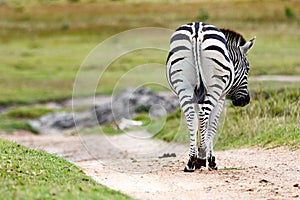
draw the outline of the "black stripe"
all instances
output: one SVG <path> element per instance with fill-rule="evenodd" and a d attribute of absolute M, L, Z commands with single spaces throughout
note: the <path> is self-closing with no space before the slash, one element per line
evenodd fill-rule
<path fill-rule="evenodd" d="M 182 26 L 180 27 L 175 31 L 182 31 L 180 30 L 189 31 L 191 35 L 192 33 L 193 32 L 191 27 L 189 26 Z"/>
<path fill-rule="evenodd" d="M 195 111 L 193 110 L 188 113 L 190 114 L 195 114 Z"/>
<path fill-rule="evenodd" d="M 195 26 L 195 38 L 198 38 L 199 26 L 199 22 L 196 22 L 194 26 Z"/>
<path fill-rule="evenodd" d="M 191 101 L 185 101 L 182 105 L 181 107 L 183 108 L 184 106 L 191 103 Z"/>
<path fill-rule="evenodd" d="M 209 86 L 212 87 L 218 88 L 222 90 L 224 89 L 220 86 L 221 85 L 215 84 Z"/>
<path fill-rule="evenodd" d="M 225 38 L 219 35 L 215 34 L 204 34 L 204 36 L 202 42 L 203 42 L 207 39 L 214 39 L 220 41 L 224 44 L 226 45 L 226 41 Z"/>
<path fill-rule="evenodd" d="M 177 93 L 178 96 L 181 92 L 185 91 L 185 89 L 183 88 L 184 89 L 180 89 Z"/>
<path fill-rule="evenodd" d="M 178 51 L 183 50 L 192 50 L 190 49 L 185 46 L 178 46 L 174 48 L 169 51 L 175 53 Z"/>
<path fill-rule="evenodd" d="M 180 69 L 178 70 L 172 71 L 170 75 L 170 77 L 177 73 L 183 71 Z"/>
<path fill-rule="evenodd" d="M 192 106 L 190 106 L 186 108 L 183 112 L 185 113 L 189 110 L 192 109 Z"/>
<path fill-rule="evenodd" d="M 226 76 L 213 75 L 212 78 L 216 78 L 220 79 L 223 83 L 226 83 L 226 80 L 224 79 Z"/>
<path fill-rule="evenodd" d="M 191 96 L 185 95 L 181 97 L 180 100 L 181 101 L 185 98 L 189 97 Z"/>
<path fill-rule="evenodd" d="M 209 100 L 207 100 L 202 103 L 204 104 L 208 104 L 214 106 L 216 106 Z"/>
<path fill-rule="evenodd" d="M 212 110 L 208 107 L 203 107 L 204 112 L 205 110 L 210 111 Z"/>
<path fill-rule="evenodd" d="M 173 85 L 179 82 L 183 82 L 183 80 L 179 79 L 175 79 L 177 80 L 171 81 L 172 86 Z"/>
<path fill-rule="evenodd" d="M 179 34 L 181 33 L 174 35 L 171 39 L 170 43 L 171 43 L 177 40 L 186 40 L 190 41 L 190 40 L 189 36 L 188 36 L 184 34 Z"/>
<path fill-rule="evenodd" d="M 213 91 L 216 95 L 220 96 L 222 95 L 217 92 L 218 91 Z"/>
<path fill-rule="evenodd" d="M 173 65 L 178 62 L 184 59 L 186 57 L 181 57 L 183 58 L 178 58 L 172 61 L 171 64 L 172 65 Z"/>
<path fill-rule="evenodd" d="M 209 116 L 209 113 L 206 112 L 205 111 L 203 116 Z M 202 121 L 208 120 L 209 117 L 203 117 L 203 120 Z M 204 110 L 204 109 L 203 108 L 203 110 Z M 203 125 L 202 126 L 203 128 Z"/>
<path fill-rule="evenodd" d="M 223 55 L 228 62 L 230 62 L 230 60 L 226 55 L 224 50 L 220 47 L 215 45 L 212 45 L 207 47 L 203 50 L 212 50 L 220 52 L 222 55 L 223 53 Z"/>
<path fill-rule="evenodd" d="M 175 52 L 169 52 L 166 63 L 168 63 L 168 62 L 170 58 L 174 53 Z"/>
<path fill-rule="evenodd" d="M 202 29 L 202 31 L 210 31 L 211 30 L 221 32 L 219 29 L 213 26 L 204 26 Z"/>
<path fill-rule="evenodd" d="M 220 66 L 224 69 L 230 72 L 231 71 L 230 68 L 224 65 L 216 59 L 214 58 L 208 58 L 210 59 Z"/>
<path fill-rule="evenodd" d="M 210 97 L 216 101 L 218 101 L 213 95 L 207 94 L 208 97 Z"/>

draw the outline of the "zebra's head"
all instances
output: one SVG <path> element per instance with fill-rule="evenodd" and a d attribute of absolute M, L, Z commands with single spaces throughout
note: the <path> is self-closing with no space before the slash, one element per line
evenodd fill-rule
<path fill-rule="evenodd" d="M 247 42 L 240 34 L 230 30 L 225 29 L 221 29 L 226 38 L 227 47 L 229 52 L 229 56 L 234 66 L 235 73 L 235 77 L 233 85 L 231 89 L 227 95 L 227 97 L 231 99 L 234 106 L 243 106 L 247 105 L 250 101 L 250 97 L 248 89 L 248 75 L 250 68 L 250 66 L 246 56 L 249 51 L 253 46 L 256 37 Z"/>

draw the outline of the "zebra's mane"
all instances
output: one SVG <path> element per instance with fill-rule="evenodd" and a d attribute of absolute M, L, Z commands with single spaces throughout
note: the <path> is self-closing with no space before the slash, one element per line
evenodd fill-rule
<path fill-rule="evenodd" d="M 246 42 L 246 41 L 242 35 L 234 31 L 227 29 L 220 29 L 223 33 L 225 36 L 227 41 L 227 45 L 230 46 L 241 46 L 245 44 Z"/>

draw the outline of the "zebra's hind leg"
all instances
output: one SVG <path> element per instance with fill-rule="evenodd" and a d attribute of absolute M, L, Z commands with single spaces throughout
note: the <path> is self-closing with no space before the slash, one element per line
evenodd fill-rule
<path fill-rule="evenodd" d="M 215 156 L 211 155 L 212 156 L 208 157 L 208 169 L 211 170 L 217 170 L 218 169 L 217 165 L 215 161 Z"/>
<path fill-rule="evenodd" d="M 209 121 L 208 136 L 207 134 L 208 144 L 209 142 L 208 149 L 208 169 L 211 170 L 216 170 L 218 169 L 213 151 L 213 139 L 215 135 L 217 128 L 218 120 L 222 111 L 223 105 L 224 105 L 225 97 L 222 98 L 221 97 L 216 106 L 213 110 L 211 114 L 212 116 Z"/>
<path fill-rule="evenodd" d="M 199 105 L 199 119 L 198 124 L 199 122 L 198 131 L 199 135 L 198 136 L 198 147 L 199 145 L 198 152 L 197 165 L 197 169 L 201 169 L 201 167 L 202 167 L 206 168 L 207 162 L 207 146 L 206 141 L 207 123 L 207 117 L 205 117 L 205 111 L 204 113 L 201 109 L 201 105 Z"/>
<path fill-rule="evenodd" d="M 196 139 L 198 127 L 198 119 L 196 115 L 195 107 L 192 101 L 191 100 L 187 100 L 186 102 L 181 101 L 181 107 L 186 117 L 187 125 L 190 132 L 190 150 L 189 157 L 190 157 L 187 164 L 184 169 L 184 172 L 194 172 L 196 168 L 197 157 L 196 144 Z"/>

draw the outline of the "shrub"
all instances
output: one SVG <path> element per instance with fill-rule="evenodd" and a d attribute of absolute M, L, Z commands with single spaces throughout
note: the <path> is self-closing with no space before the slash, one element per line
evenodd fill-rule
<path fill-rule="evenodd" d="M 295 17 L 295 15 L 293 11 L 290 7 L 285 7 L 285 16 L 289 19 L 291 19 Z"/>
<path fill-rule="evenodd" d="M 203 8 L 202 7 L 199 11 L 198 18 L 197 19 L 198 21 L 202 21 L 203 22 L 208 20 L 209 16 L 208 12 Z"/>

